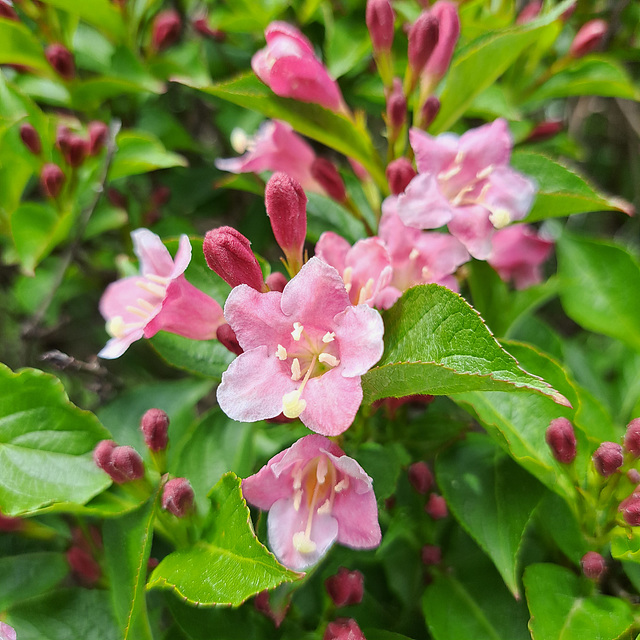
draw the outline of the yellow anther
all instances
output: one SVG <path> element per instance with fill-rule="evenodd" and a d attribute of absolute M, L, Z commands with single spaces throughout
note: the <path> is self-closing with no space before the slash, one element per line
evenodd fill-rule
<path fill-rule="evenodd" d="M 463 169 L 458 163 L 446 171 L 443 171 L 437 174 L 437 178 L 444 181 L 448 180 L 452 178 L 458 174 Z"/>
<path fill-rule="evenodd" d="M 324 363 L 331 367 L 336 367 L 340 363 L 339 359 L 332 355 L 328 353 L 324 353 L 319 354 L 318 358 L 319 362 Z"/>
<path fill-rule="evenodd" d="M 298 322 L 294 322 L 293 326 L 294 330 L 290 333 L 295 341 L 299 341 L 301 337 L 302 333 L 304 329 L 303 325 Z"/>
<path fill-rule="evenodd" d="M 429 279 L 430 275 L 430 271 L 428 267 L 426 266 L 424 266 L 421 271 L 421 275 L 423 280 L 425 280 Z"/>

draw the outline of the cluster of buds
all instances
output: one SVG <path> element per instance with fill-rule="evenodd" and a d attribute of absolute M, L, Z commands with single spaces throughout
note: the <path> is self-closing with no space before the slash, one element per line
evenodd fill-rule
<path fill-rule="evenodd" d="M 120 484 L 126 484 L 140 479 L 144 477 L 144 463 L 141 457 L 137 451 L 128 445 L 118 446 L 113 440 L 103 440 L 95 448 L 93 454 L 93 459 L 97 466 L 108 474 L 115 483 Z"/>
<path fill-rule="evenodd" d="M 338 608 L 360 604 L 362 600 L 364 591 L 364 578 L 361 572 L 357 570 L 350 571 L 344 567 L 340 567 L 337 574 L 331 576 L 325 580 L 325 588 L 333 603 Z"/>
<path fill-rule="evenodd" d="M 425 512 L 434 520 L 445 519 L 448 515 L 448 509 L 446 503 L 445 498 L 432 490 L 435 483 L 433 475 L 427 463 L 423 461 L 412 463 L 408 470 L 408 478 L 413 488 L 421 495 L 428 495 L 427 501 L 424 508 Z"/>

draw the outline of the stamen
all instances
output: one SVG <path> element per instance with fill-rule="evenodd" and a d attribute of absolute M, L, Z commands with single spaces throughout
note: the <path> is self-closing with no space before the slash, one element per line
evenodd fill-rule
<path fill-rule="evenodd" d="M 296 512 L 299 511 L 301 504 L 303 494 L 302 490 L 296 490 L 294 494 L 294 508 Z"/>
<path fill-rule="evenodd" d="M 420 252 L 417 248 L 413 248 L 410 253 L 409 256 L 409 260 L 414 261 L 420 256 Z"/>
<path fill-rule="evenodd" d="M 369 278 L 365 285 L 361 289 L 358 297 L 357 304 L 363 304 L 372 297 L 374 282 L 373 278 Z"/>
<path fill-rule="evenodd" d="M 137 301 L 138 307 L 142 309 L 146 310 L 150 312 L 154 311 L 156 307 L 153 304 L 146 300 L 142 298 L 138 298 Z"/>
<path fill-rule="evenodd" d="M 283 361 L 287 359 L 288 355 L 286 350 L 282 345 L 278 344 L 276 355 L 277 358 Z"/>
<path fill-rule="evenodd" d="M 421 275 L 423 280 L 425 280 L 429 279 L 430 275 L 430 271 L 428 267 L 426 266 L 424 266 L 421 271 Z"/>
<path fill-rule="evenodd" d="M 142 310 L 137 307 L 130 305 L 125 306 L 126 311 L 127 311 L 142 318 L 143 319 L 148 319 L 149 315 L 148 313 Z"/>
<path fill-rule="evenodd" d="M 171 280 L 171 278 L 161 276 L 154 274 L 147 274 L 149 275 L 145 275 L 145 278 L 150 281 L 158 284 L 166 286 Z"/>
<path fill-rule="evenodd" d="M 294 490 L 298 490 L 301 488 L 302 480 L 302 471 L 303 471 L 301 467 L 299 467 L 292 473 L 293 481 L 293 486 Z"/>
<path fill-rule="evenodd" d="M 509 224 L 511 220 L 510 215 L 508 210 L 504 209 L 498 209 L 490 214 L 489 218 L 491 222 L 496 229 L 501 229 L 505 227 Z"/>
<path fill-rule="evenodd" d="M 458 164 L 462 163 L 465 153 L 461 150 L 459 151 L 458 151 L 454 160 L 454 162 L 458 163 Z"/>
<path fill-rule="evenodd" d="M 301 531 L 294 534 L 293 539 L 293 545 L 295 549 L 299 552 L 304 554 L 313 553 L 317 547 L 316 543 L 312 541 L 306 532 Z"/>
<path fill-rule="evenodd" d="M 232 131 L 230 136 L 230 140 L 231 146 L 236 153 L 242 154 L 248 149 L 249 141 L 249 137 L 243 129 L 239 127 L 235 127 Z"/>
<path fill-rule="evenodd" d="M 328 470 L 328 461 L 326 457 L 322 456 L 318 462 L 316 469 L 316 476 L 318 483 L 323 484 L 325 480 Z"/>
<path fill-rule="evenodd" d="M 452 178 L 458 174 L 463 169 L 458 163 L 446 171 L 443 171 L 437 174 L 437 177 L 439 180 L 446 181 Z"/>
<path fill-rule="evenodd" d="M 299 341 L 301 337 L 302 333 L 304 329 L 303 325 L 298 322 L 294 322 L 293 326 L 294 330 L 290 333 L 295 341 Z"/>
<path fill-rule="evenodd" d="M 143 280 L 136 281 L 136 286 L 148 292 L 157 297 L 164 298 L 166 292 L 166 288 L 157 284 Z"/>
<path fill-rule="evenodd" d="M 330 514 L 331 513 L 332 507 L 331 500 L 328 498 L 317 510 L 317 514 L 320 515 Z"/>
<path fill-rule="evenodd" d="M 334 489 L 335 493 L 339 493 L 344 490 L 348 489 L 349 485 L 349 480 L 348 476 L 345 476 L 342 480 L 335 485 Z"/>
<path fill-rule="evenodd" d="M 327 344 L 335 340 L 335 333 L 333 332 L 328 332 L 323 336 L 322 341 L 323 343 Z"/>
<path fill-rule="evenodd" d="M 492 173 L 494 168 L 493 165 L 489 165 L 483 169 L 476 174 L 476 179 L 481 180 L 487 177 Z"/>
<path fill-rule="evenodd" d="M 291 366 L 292 379 L 295 381 L 299 380 L 302 376 L 300 365 L 298 358 L 294 358 L 294 359 Z"/>
<path fill-rule="evenodd" d="M 331 367 L 336 367 L 340 362 L 340 360 L 334 356 L 328 353 L 322 352 L 318 357 L 319 362 L 324 363 Z"/>

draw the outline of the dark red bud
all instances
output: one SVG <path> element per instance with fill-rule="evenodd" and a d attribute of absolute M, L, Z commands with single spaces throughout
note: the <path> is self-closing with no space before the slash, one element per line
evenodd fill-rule
<path fill-rule="evenodd" d="M 221 344 L 231 352 L 237 355 L 243 354 L 243 350 L 238 341 L 235 333 L 229 324 L 224 323 L 217 328 L 216 333 L 216 337 Z"/>
<path fill-rule="evenodd" d="M 408 469 L 408 477 L 411 484 L 416 491 L 421 494 L 426 495 L 432 487 L 434 483 L 433 475 L 428 465 L 423 461 L 412 463 Z"/>
<path fill-rule="evenodd" d="M 340 203 L 345 202 L 347 196 L 344 182 L 335 166 L 328 160 L 321 157 L 317 157 L 312 164 L 311 169 L 312 176 L 322 187 L 329 197 Z"/>
<path fill-rule="evenodd" d="M 542 2 L 539 0 L 533 0 L 526 5 L 520 12 L 516 20 L 516 24 L 520 25 L 529 23 L 535 19 L 539 15 L 542 8 Z"/>
<path fill-rule="evenodd" d="M 66 556 L 68 562 L 73 572 L 87 585 L 93 585 L 99 580 L 102 574 L 100 566 L 88 551 L 78 546 L 73 546 L 67 551 Z"/>
<path fill-rule="evenodd" d="M 226 39 L 226 35 L 224 31 L 217 29 L 212 29 L 209 24 L 209 20 L 205 15 L 197 18 L 192 21 L 192 25 L 196 32 L 203 36 L 214 39 L 218 42 L 222 42 Z"/>
<path fill-rule="evenodd" d="M 366 7 L 366 23 L 373 46 L 374 52 L 384 51 L 387 52 L 391 49 L 394 37 L 394 28 L 395 16 L 391 4 L 389 0 L 368 0 Z"/>
<path fill-rule="evenodd" d="M 445 519 L 448 515 L 448 510 L 445 499 L 444 497 L 434 493 L 432 493 L 429 497 L 427 504 L 425 507 L 425 511 L 432 519 L 436 520 Z"/>
<path fill-rule="evenodd" d="M 638 470 L 634 469 L 629 469 L 627 472 L 627 477 L 630 482 L 635 485 L 636 485 L 640 484 L 640 473 Z"/>
<path fill-rule="evenodd" d="M 48 163 L 43 166 L 40 176 L 40 183 L 43 190 L 46 195 L 52 198 L 56 198 L 59 194 L 65 181 L 65 175 L 60 167 L 52 163 Z"/>
<path fill-rule="evenodd" d="M 275 271 L 270 274 L 266 279 L 266 283 L 271 291 L 277 291 L 282 292 L 288 281 L 287 277 L 281 272 Z"/>
<path fill-rule="evenodd" d="M 157 51 L 161 51 L 171 46 L 179 39 L 182 26 L 180 15 L 174 10 L 166 10 L 157 14 L 153 21 L 152 30 L 152 46 Z"/>
<path fill-rule="evenodd" d="M 417 174 L 410 161 L 404 157 L 400 157 L 389 164 L 386 170 L 386 175 L 389 185 L 392 194 L 397 195 L 402 194 L 411 181 Z"/>
<path fill-rule="evenodd" d="M 172 194 L 171 190 L 168 186 L 164 185 L 155 186 L 152 192 L 150 200 L 151 200 L 152 207 L 160 207 L 168 203 L 171 198 Z"/>
<path fill-rule="evenodd" d="M 88 153 L 92 156 L 98 154 L 106 144 L 108 138 L 109 130 L 108 125 L 100 121 L 93 121 L 88 124 L 89 144 Z"/>
<path fill-rule="evenodd" d="M 351 618 L 339 618 L 334 621 L 330 622 L 327 627 L 323 636 L 323 640 L 367 640 L 355 620 Z"/>
<path fill-rule="evenodd" d="M 608 30 L 608 24 L 604 20 L 598 19 L 594 19 L 584 24 L 577 33 L 569 49 L 569 55 L 574 58 L 580 58 L 598 48 L 603 41 Z"/>
<path fill-rule="evenodd" d="M 364 578 L 361 572 L 356 570 L 350 571 L 344 567 L 340 567 L 337 574 L 331 576 L 325 580 L 325 587 L 329 595 L 336 607 L 341 607 L 359 604 L 363 599 Z"/>
<path fill-rule="evenodd" d="M 527 142 L 534 142 L 543 141 L 551 138 L 558 134 L 564 127 L 563 121 L 559 120 L 551 120 L 542 122 L 535 126 L 527 138 Z"/>
<path fill-rule="evenodd" d="M 422 128 L 426 130 L 432 123 L 435 119 L 440 109 L 440 100 L 435 96 L 429 96 L 422 106 L 421 109 L 421 122 Z"/>
<path fill-rule="evenodd" d="M 45 56 L 47 60 L 52 67 L 63 79 L 68 81 L 74 78 L 75 74 L 75 66 L 73 54 L 65 47 L 59 43 L 55 43 L 48 46 L 45 50 Z"/>
<path fill-rule="evenodd" d="M 147 571 L 150 572 L 154 570 L 159 564 L 159 562 L 158 558 L 152 557 L 150 557 L 147 564 Z"/>
<path fill-rule="evenodd" d="M 415 73 L 420 73 L 426 64 L 438 43 L 439 29 L 438 19 L 429 12 L 423 12 L 409 30 L 408 56 L 409 64 Z"/>
<path fill-rule="evenodd" d="M 63 154 L 66 162 L 73 167 L 80 167 L 89 153 L 89 142 L 78 135 L 70 134 L 61 140 L 61 148 L 64 147 Z"/>
<path fill-rule="evenodd" d="M 406 98 L 403 92 L 402 81 L 398 78 L 394 78 L 392 89 L 387 98 L 386 107 L 387 120 L 389 125 L 392 129 L 399 129 L 404 123 L 406 119 L 407 107 L 407 103 Z"/>
<path fill-rule="evenodd" d="M 625 522 L 631 526 L 640 526 L 640 493 L 635 492 L 630 496 L 621 502 L 619 509 L 623 515 Z"/>
<path fill-rule="evenodd" d="M 119 208 L 126 209 L 128 205 L 126 196 L 116 189 L 112 187 L 107 189 L 107 198 L 112 205 Z"/>
<path fill-rule="evenodd" d="M 42 149 L 40 136 L 34 127 L 29 123 L 23 123 L 20 128 L 20 136 L 23 143 L 28 150 L 35 155 L 39 155 Z"/>
<path fill-rule="evenodd" d="M 18 531 L 22 529 L 24 525 L 24 520 L 18 517 L 6 516 L 0 513 L 0 532 L 13 532 Z"/>
<path fill-rule="evenodd" d="M 572 462 L 576 456 L 576 447 L 577 443 L 573 427 L 571 423 L 568 419 L 561 417 L 551 421 L 545 435 L 545 439 L 555 459 L 561 463 L 568 464 Z"/>
<path fill-rule="evenodd" d="M 624 443 L 625 449 L 631 453 L 635 457 L 640 457 L 640 418 L 635 418 L 628 423 L 624 439 Z"/>
<path fill-rule="evenodd" d="M 142 459 L 135 449 L 129 446 L 118 446 L 113 451 L 111 455 L 111 463 L 115 472 L 118 477 L 123 477 L 124 481 L 112 476 L 115 481 L 119 483 L 133 481 L 144 477 L 144 464 Z"/>
<path fill-rule="evenodd" d="M 7 3 L 2 0 L 0 0 L 0 17 L 11 20 L 19 21 L 19 17 L 11 6 Z"/>
<path fill-rule="evenodd" d="M 602 476 L 607 477 L 613 474 L 623 463 L 623 453 L 622 446 L 613 442 L 603 442 L 595 452 L 592 458 L 597 471 Z"/>
<path fill-rule="evenodd" d="M 442 552 L 440 547 L 436 545 L 423 545 L 421 552 L 421 556 L 423 564 L 430 566 L 437 565 L 441 563 L 442 557 Z"/>
<path fill-rule="evenodd" d="M 225 226 L 210 231 L 206 233 L 203 245 L 203 250 L 208 266 L 232 287 L 245 283 L 258 291 L 263 291 L 264 287 L 263 275 L 258 262 L 250 247 L 250 243 L 248 239 L 232 227 Z"/>
<path fill-rule="evenodd" d="M 592 580 L 597 581 L 603 576 L 607 569 L 605 560 L 601 554 L 593 551 L 589 551 L 582 557 L 581 562 L 583 573 L 587 578 Z"/>
<path fill-rule="evenodd" d="M 162 508 L 168 511 L 177 517 L 182 518 L 186 516 L 193 510 L 194 504 L 194 492 L 188 480 L 184 478 L 175 478 L 168 481 L 163 488 L 162 503 Z"/>
<path fill-rule="evenodd" d="M 143 434 L 146 445 L 152 451 L 161 451 L 167 448 L 168 440 L 169 417 L 162 409 L 152 408 L 145 412 L 141 420 L 140 427 Z"/>

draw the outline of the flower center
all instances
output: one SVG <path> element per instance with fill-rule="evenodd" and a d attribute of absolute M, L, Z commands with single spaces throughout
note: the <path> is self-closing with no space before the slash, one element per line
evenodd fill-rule
<path fill-rule="evenodd" d="M 481 169 L 474 175 L 469 172 L 470 166 L 465 166 L 465 162 L 469 165 L 473 165 L 473 161 L 465 161 L 465 152 L 459 151 L 451 164 L 444 170 L 437 174 L 438 182 L 441 190 L 454 206 L 471 203 L 476 201 L 476 197 L 468 195 L 475 192 L 479 182 L 484 181 L 494 170 L 494 165 L 489 165 Z"/>

